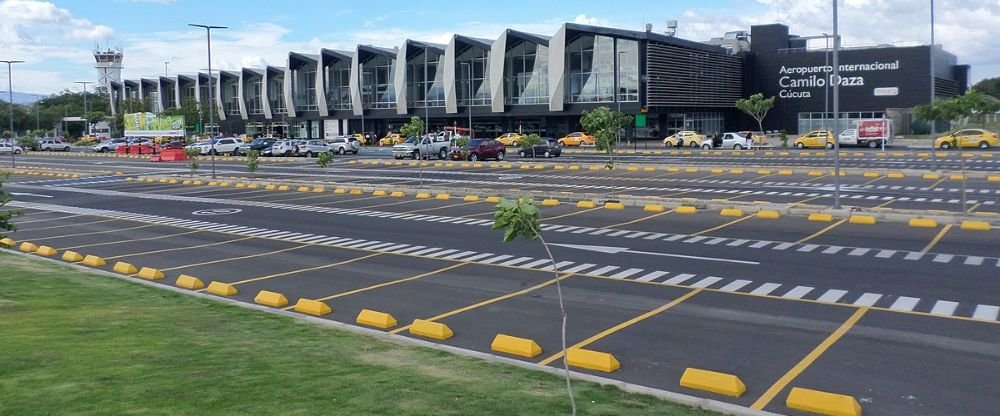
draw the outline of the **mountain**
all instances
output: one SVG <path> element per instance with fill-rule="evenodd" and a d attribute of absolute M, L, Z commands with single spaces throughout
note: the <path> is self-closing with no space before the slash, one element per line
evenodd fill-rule
<path fill-rule="evenodd" d="M 44 94 L 21 93 L 15 91 L 13 94 L 13 102 L 16 104 L 32 104 L 37 101 L 48 96 Z M 9 93 L 6 91 L 0 91 L 0 101 L 7 102 Z"/>

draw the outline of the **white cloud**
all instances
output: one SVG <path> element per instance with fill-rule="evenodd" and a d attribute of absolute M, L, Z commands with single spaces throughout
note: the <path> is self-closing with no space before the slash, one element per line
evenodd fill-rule
<path fill-rule="evenodd" d="M 608 20 L 599 18 L 592 16 L 588 16 L 585 14 L 579 14 L 573 19 L 573 23 L 580 24 L 596 26 L 608 26 L 609 24 Z"/>
<path fill-rule="evenodd" d="M 100 40 L 110 38 L 114 33 L 110 27 L 93 23 L 88 20 L 74 17 L 67 9 L 61 8 L 50 2 L 34 0 L 5 0 L 0 5 L 0 30 L 2 30 L 4 42 L 16 41 L 20 43 L 37 43 L 52 34 L 73 39 L 89 39 Z"/>
<path fill-rule="evenodd" d="M 129 3 L 152 3 L 165 5 L 172 4 L 176 2 L 176 0 L 120 0 L 118 1 L 123 1 Z"/>

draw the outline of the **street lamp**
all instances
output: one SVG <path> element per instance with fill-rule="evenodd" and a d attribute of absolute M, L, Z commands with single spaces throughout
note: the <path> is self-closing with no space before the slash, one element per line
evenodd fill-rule
<path fill-rule="evenodd" d="M 365 119 L 364 108 L 365 110 L 364 102 L 365 98 L 364 87 L 364 62 L 359 62 L 359 92 L 361 96 L 360 104 L 361 120 L 361 132 L 364 140 L 368 140 L 367 134 L 365 128 Z"/>
<path fill-rule="evenodd" d="M 9 111 L 9 125 L 11 137 L 10 136 L 11 158 L 11 165 L 13 169 L 16 165 L 14 154 L 15 134 L 13 122 L 13 106 L 14 108 L 12 92 L 12 65 L 26 62 L 19 60 L 0 60 L 0 62 L 8 64 L 8 87 L 9 99 L 8 103 Z"/>
<path fill-rule="evenodd" d="M 468 114 L 468 118 L 469 138 L 472 139 L 472 121 L 473 99 L 473 91 L 472 68 L 472 62 L 465 62 L 459 64 L 464 67 L 468 67 L 466 80 L 468 84 L 468 94 L 467 98 L 468 102 L 467 109 Z"/>
<path fill-rule="evenodd" d="M 167 77 L 169 77 L 168 66 L 170 62 L 171 61 L 164 61 L 165 75 Z"/>
<path fill-rule="evenodd" d="M 840 194 L 840 151 L 839 134 L 837 134 L 837 128 L 839 124 L 839 86 L 840 82 L 839 67 L 839 53 L 840 43 L 838 13 L 838 0 L 833 0 L 833 49 L 832 60 L 833 72 L 832 81 L 834 82 L 832 103 L 833 111 L 833 120 L 834 130 L 831 134 L 834 139 L 834 178 L 835 182 L 834 205 L 834 209 L 841 209 Z"/>
<path fill-rule="evenodd" d="M 936 93 L 935 88 L 935 70 L 934 59 L 935 37 L 935 26 L 934 1 L 930 0 L 930 28 L 931 32 L 929 53 L 930 89 L 930 105 L 934 107 L 934 102 Z M 931 144 L 931 170 L 935 172 L 937 163 L 936 158 L 936 150 L 934 147 L 936 131 L 936 121 L 931 119 L 929 128 Z"/>
<path fill-rule="evenodd" d="M 213 98 L 213 77 L 211 63 L 211 29 L 226 29 L 229 27 L 221 26 L 216 26 L 200 24 L 188 24 L 189 26 L 202 28 L 206 29 L 207 39 L 208 70 L 209 84 L 209 100 L 211 108 L 209 115 L 210 121 L 209 126 L 214 126 L 214 112 L 216 108 Z M 213 134 L 209 134 L 211 150 L 210 152 L 212 167 L 212 179 L 216 178 L 215 147 L 215 139 Z"/>
<path fill-rule="evenodd" d="M 94 83 L 89 81 L 78 81 L 74 83 L 83 84 L 84 112 L 85 132 L 89 138 L 90 134 L 90 127 L 89 120 L 87 116 L 88 112 L 87 89 L 86 90 L 87 84 Z"/>

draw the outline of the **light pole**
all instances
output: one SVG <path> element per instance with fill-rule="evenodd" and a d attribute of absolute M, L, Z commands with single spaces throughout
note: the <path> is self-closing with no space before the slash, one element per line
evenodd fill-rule
<path fill-rule="evenodd" d="M 468 75 L 466 80 L 468 84 L 468 103 L 467 107 L 468 117 L 469 139 L 473 138 L 472 131 L 473 133 L 472 120 L 473 100 L 473 96 L 472 63 L 469 62 L 459 64 L 468 68 L 467 73 Z"/>
<path fill-rule="evenodd" d="M 165 77 L 169 77 L 168 66 L 170 62 L 171 61 L 164 61 L 165 75 Z"/>
<path fill-rule="evenodd" d="M 15 157 L 14 156 L 15 134 L 13 122 L 13 112 L 12 79 L 12 65 L 26 62 L 19 60 L 0 60 L 0 62 L 6 63 L 8 67 L 8 92 L 9 98 L 8 102 L 9 112 L 9 127 L 11 136 L 9 140 L 11 151 L 11 163 L 12 169 L 16 167 Z"/>
<path fill-rule="evenodd" d="M 209 126 L 214 126 L 214 112 L 216 108 L 213 96 L 213 76 L 211 62 L 211 29 L 226 29 L 229 27 L 198 24 L 188 24 L 189 26 L 202 28 L 206 29 L 207 39 L 208 70 L 209 86 L 209 98 L 210 106 L 209 117 L 210 121 Z M 216 178 L 215 147 L 215 139 L 214 134 L 209 133 L 211 147 L 210 154 L 212 166 L 212 179 Z"/>
<path fill-rule="evenodd" d="M 931 38 L 929 52 L 930 92 L 930 104 L 933 108 L 936 94 L 935 87 L 935 70 L 934 59 L 935 37 L 935 26 L 934 1 L 930 0 L 930 22 Z M 929 128 L 931 144 L 931 171 L 935 171 L 937 163 L 936 158 L 936 150 L 934 147 L 936 131 L 936 121 L 931 119 Z"/>
<path fill-rule="evenodd" d="M 89 81 L 78 81 L 74 83 L 83 85 L 84 111 L 85 132 L 88 137 L 90 136 L 90 127 L 88 115 L 87 84 L 94 83 Z"/>
<path fill-rule="evenodd" d="M 621 113 L 620 85 L 621 67 L 621 58 L 622 54 L 627 53 L 626 51 L 618 51 L 616 55 L 617 60 L 614 73 L 615 73 L 614 88 L 615 88 L 614 95 L 614 99 L 617 104 L 617 112 Z M 616 130 L 616 145 L 620 147 L 620 141 L 619 130 Z"/>
<path fill-rule="evenodd" d="M 364 91 L 364 63 L 359 61 L 359 91 L 361 98 L 360 102 L 361 106 L 360 110 L 361 114 L 361 132 L 364 138 L 367 142 L 368 138 L 365 128 L 365 116 L 364 112 L 365 108 L 364 103 L 365 96 Z"/>
<path fill-rule="evenodd" d="M 840 194 L 840 149 L 839 136 L 836 132 L 839 121 L 839 83 L 840 79 L 839 70 L 839 49 L 840 43 L 838 13 L 838 0 L 833 0 L 833 48 L 832 61 L 833 71 L 832 82 L 834 82 L 833 95 L 832 99 L 834 132 L 829 134 L 833 135 L 834 143 L 834 180 L 835 184 L 834 203 L 834 209 L 841 209 Z"/>
<path fill-rule="evenodd" d="M 40 111 L 39 106 L 42 96 L 38 95 L 40 96 L 36 96 L 35 108 L 36 116 L 36 135 L 38 130 L 40 130 Z"/>
<path fill-rule="evenodd" d="M 428 62 L 428 57 L 429 49 L 425 44 L 424 49 L 423 84 L 423 100 L 425 112 L 424 125 L 425 123 L 425 136 L 429 136 L 429 117 L 428 94 L 429 90 L 428 69 L 427 70 Z"/>

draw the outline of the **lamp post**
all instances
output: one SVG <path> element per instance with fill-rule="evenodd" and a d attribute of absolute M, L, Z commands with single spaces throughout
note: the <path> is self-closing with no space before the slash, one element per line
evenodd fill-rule
<path fill-rule="evenodd" d="M 83 85 L 84 111 L 85 132 L 88 137 L 90 136 L 90 125 L 88 115 L 87 85 L 94 82 L 86 81 L 78 81 L 74 83 Z"/>
<path fill-rule="evenodd" d="M 839 136 L 836 132 L 839 121 L 839 85 L 840 81 L 839 68 L 839 49 L 840 45 L 838 13 L 838 0 L 833 0 L 833 49 L 832 60 L 833 72 L 832 81 L 834 82 L 832 103 L 834 132 L 832 133 L 834 141 L 834 178 L 835 182 L 834 205 L 834 209 L 841 209 L 840 192 L 840 149 Z"/>
<path fill-rule="evenodd" d="M 361 98 L 360 102 L 361 106 L 360 110 L 361 114 L 361 132 L 363 136 L 366 141 L 368 140 L 367 134 L 365 128 L 365 119 L 364 108 L 365 110 L 364 101 L 365 97 L 364 90 L 364 63 L 359 61 L 359 94 Z"/>
<path fill-rule="evenodd" d="M 171 61 L 164 61 L 165 75 L 165 77 L 169 77 L 168 66 L 170 62 Z"/>
<path fill-rule="evenodd" d="M 930 105 L 934 106 L 935 97 L 936 93 L 935 88 L 935 68 L 934 59 L 935 37 L 935 24 L 934 1 L 930 0 L 930 30 L 931 32 L 929 53 L 930 91 Z M 931 119 L 929 128 L 931 144 L 931 171 L 935 171 L 937 163 L 936 158 L 936 150 L 934 147 L 936 131 L 936 121 Z"/>
<path fill-rule="evenodd" d="M 39 105 L 42 97 L 43 96 L 40 95 L 36 96 L 36 101 L 34 107 L 35 107 L 36 117 L 36 135 L 38 130 L 40 130 L 40 110 Z"/>
<path fill-rule="evenodd" d="M 429 136 L 429 117 L 428 94 L 429 90 L 428 69 L 427 70 L 428 62 L 428 57 L 429 49 L 425 44 L 424 49 L 424 56 L 423 79 L 423 101 L 425 112 L 424 122 L 425 126 L 425 136 Z"/>
<path fill-rule="evenodd" d="M 627 53 L 626 51 L 618 51 L 616 55 L 617 60 L 614 73 L 615 73 L 614 88 L 615 88 L 614 95 L 614 99 L 617 104 L 617 112 L 621 113 L 620 85 L 621 67 L 621 58 L 622 54 Z M 616 138 L 616 145 L 620 147 L 620 142 L 619 129 L 615 132 Z"/>
<path fill-rule="evenodd" d="M 468 103 L 467 107 L 468 117 L 469 139 L 473 138 L 472 134 L 473 130 L 472 123 L 473 97 L 472 65 L 471 61 L 459 64 L 462 66 L 467 68 L 467 76 L 466 80 L 468 84 Z"/>
<path fill-rule="evenodd" d="M 12 169 L 16 167 L 15 157 L 14 156 L 15 134 L 13 122 L 13 106 L 12 83 L 12 65 L 26 62 L 19 60 L 0 60 L 0 62 L 8 64 L 8 92 L 9 98 L 8 102 L 9 114 L 9 126 L 11 137 L 10 136 L 11 158 L 11 163 Z"/>
<path fill-rule="evenodd" d="M 209 117 L 210 121 L 209 126 L 214 126 L 214 112 L 216 108 L 213 98 L 213 76 L 211 62 L 211 29 L 226 29 L 229 27 L 198 24 L 188 24 L 189 26 L 202 28 L 206 29 L 207 39 L 208 70 L 209 86 L 209 98 L 210 106 Z M 216 178 L 215 145 L 215 138 L 213 134 L 209 134 L 211 150 L 210 152 L 212 167 L 212 179 Z"/>

